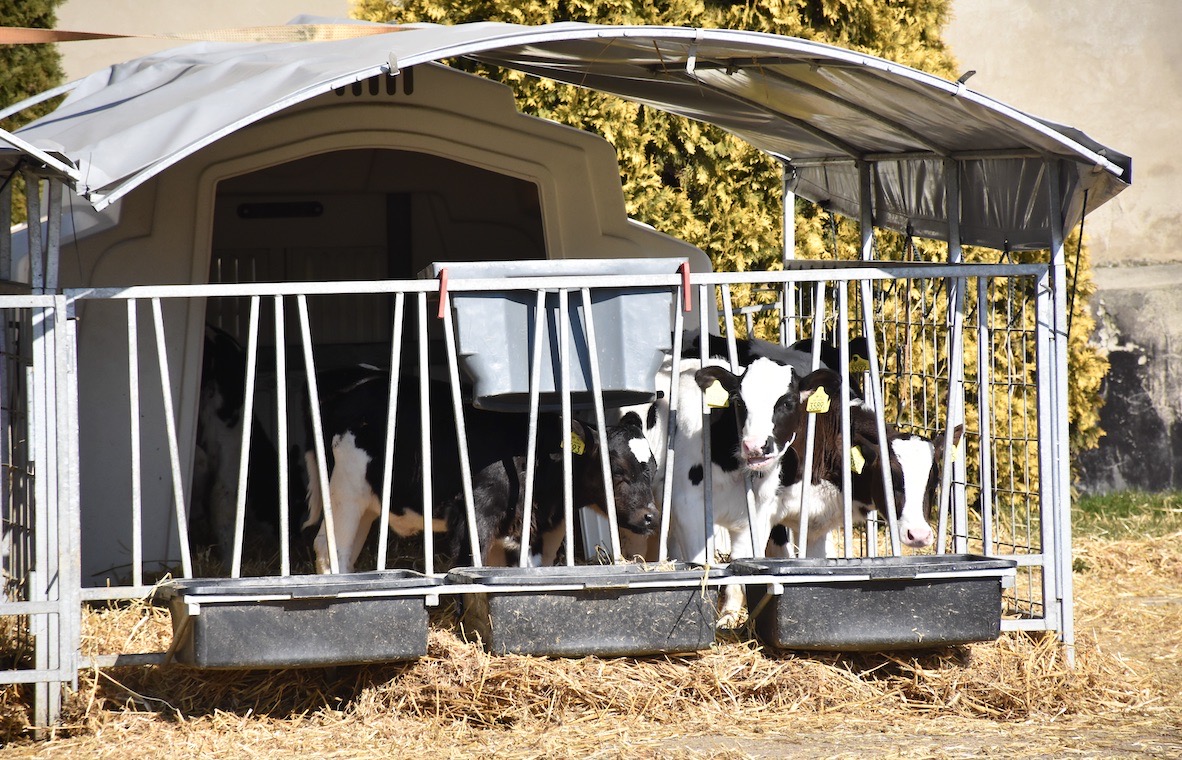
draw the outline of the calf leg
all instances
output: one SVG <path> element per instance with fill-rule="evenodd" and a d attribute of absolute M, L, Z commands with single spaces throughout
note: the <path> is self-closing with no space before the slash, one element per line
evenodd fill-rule
<path fill-rule="evenodd" d="M 333 440 L 334 467 L 329 479 L 329 494 L 332 511 L 338 564 L 341 572 L 352 572 L 369 529 L 378 513 L 374 506 L 378 501 L 366 478 L 366 469 L 370 457 L 355 445 L 352 434 L 348 433 Z M 315 543 L 317 572 L 330 573 L 330 567 L 326 523 L 322 522 Z"/>
<path fill-rule="evenodd" d="M 722 598 L 722 606 L 720 610 L 717 626 L 724 629 L 731 629 L 739 627 L 743 620 L 743 611 L 746 605 L 745 598 L 745 593 L 741 585 L 728 585 L 723 587 Z M 732 560 L 753 557 L 752 539 L 750 530 L 746 527 L 732 528 L 729 532 L 731 546 Z"/>
<path fill-rule="evenodd" d="M 558 552 L 565 538 L 565 523 L 563 522 L 554 528 L 542 533 L 541 555 L 531 555 L 531 563 L 535 566 L 551 566 L 555 564 Z"/>

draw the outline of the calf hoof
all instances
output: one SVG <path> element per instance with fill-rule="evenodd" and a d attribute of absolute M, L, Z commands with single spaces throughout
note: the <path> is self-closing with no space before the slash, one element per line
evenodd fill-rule
<path fill-rule="evenodd" d="M 716 628 L 724 630 L 734 630 L 742 628 L 747 622 L 747 613 L 745 609 L 730 610 L 723 610 L 720 614 L 716 622 Z"/>

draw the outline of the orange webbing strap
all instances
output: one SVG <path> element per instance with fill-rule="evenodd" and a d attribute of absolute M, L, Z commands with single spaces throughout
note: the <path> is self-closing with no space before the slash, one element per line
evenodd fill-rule
<path fill-rule="evenodd" d="M 392 25 L 351 24 L 297 24 L 247 27 L 180 33 L 150 34 L 131 34 L 77 31 L 20 27 L 0 27 L 0 45 L 37 44 L 90 40 L 128 38 L 163 39 L 190 41 L 275 43 L 329 41 L 355 38 L 400 31 L 404 28 Z"/>

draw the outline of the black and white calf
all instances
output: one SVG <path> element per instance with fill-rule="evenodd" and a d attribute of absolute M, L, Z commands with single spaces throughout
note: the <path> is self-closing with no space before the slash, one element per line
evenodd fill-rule
<path fill-rule="evenodd" d="M 938 463 L 943 455 L 944 439 L 942 434 L 933 441 L 919 435 L 901 433 L 888 424 L 886 447 L 880 444 L 874 412 L 856 399 L 850 402 L 851 445 L 848 452 L 841 435 L 841 412 L 838 403 L 813 404 L 814 412 L 808 411 L 810 397 L 823 392 L 826 399 L 840 398 L 840 375 L 828 369 L 820 369 L 800 380 L 800 402 L 789 424 L 796 438 L 782 459 L 779 472 L 780 483 L 777 528 L 772 531 L 771 555 L 790 556 L 786 528 L 799 529 L 802 503 L 806 511 L 808 535 L 805 550 L 806 556 L 828 557 L 827 538 L 844 523 L 843 470 L 851 468 L 852 523 L 863 523 L 873 509 L 885 514 L 887 504 L 881 468 L 889 462 L 894 503 L 900 542 L 908 547 L 921 548 L 932 544 L 933 536 L 929 523 L 933 506 L 938 496 Z M 809 416 L 816 418 L 812 475 L 806 484 L 803 471 L 806 451 L 806 430 Z M 964 428 L 958 425 L 953 434 L 953 446 L 957 445 Z"/>
<path fill-rule="evenodd" d="M 352 572 L 365 538 L 379 515 L 389 383 L 386 373 L 375 373 L 339 393 L 328 392 L 322 406 L 338 561 L 341 572 Z M 524 507 L 528 422 L 527 415 L 465 409 L 465 421 L 479 544 L 484 564 L 508 564 L 519 551 Z M 597 431 L 576 420 L 565 437 L 556 415 L 542 415 L 539 423 L 530 553 L 533 564 L 553 564 L 564 534 L 562 447 L 571 444 L 574 508 L 592 507 L 602 511 L 605 499 Z M 607 429 L 609 466 L 620 529 L 644 535 L 655 530 L 659 517 L 652 498 L 651 479 L 655 465 L 638 417 L 631 414 Z M 466 511 L 460 483 L 460 455 L 450 403 L 434 403 L 430 415 L 433 509 L 432 530 L 449 533 L 448 555 L 454 565 L 470 555 Z M 411 536 L 424 530 L 422 495 L 423 468 L 417 382 L 400 384 L 389 526 L 398 535 Z M 321 519 L 322 506 L 314 452 L 305 455 L 309 478 L 309 527 Z M 326 529 L 322 523 L 314 543 L 318 572 L 330 571 Z M 447 387 L 435 386 L 433 398 L 450 399 Z"/>
<path fill-rule="evenodd" d="M 674 463 L 669 475 L 673 479 L 670 534 L 673 551 L 683 560 L 703 563 L 714 559 L 707 556 L 705 516 L 705 468 L 710 467 L 711 497 L 714 525 L 729 534 L 732 557 L 755 557 L 754 547 L 765 545 L 776 516 L 780 461 L 794 439 L 790 424 L 800 396 L 794 369 L 766 358 L 757 358 L 739 376 L 718 365 L 699 366 L 695 360 L 683 360 L 679 386 L 680 408 L 674 442 Z M 749 475 L 753 486 L 755 526 L 749 522 L 746 480 Z M 710 444 L 710 463 L 703 460 L 703 437 L 708 431 Z M 697 413 L 704 398 L 712 409 L 706 418 Z"/>

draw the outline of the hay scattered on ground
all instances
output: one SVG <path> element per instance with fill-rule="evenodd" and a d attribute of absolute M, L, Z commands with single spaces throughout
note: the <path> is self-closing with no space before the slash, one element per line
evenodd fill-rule
<path fill-rule="evenodd" d="M 1182 573 L 1182 536 L 1131 542 L 1081 542 L 1077 548 L 1077 649 L 1074 669 L 1053 636 L 1005 634 L 996 642 L 910 653 L 880 654 L 784 653 L 744 640 L 723 641 L 708 651 L 688 655 L 614 659 L 493 656 L 456 635 L 448 609 L 437 612 L 426 657 L 404 664 L 281 671 L 200 671 L 179 666 L 114 668 L 82 673 L 79 691 L 68 700 L 65 723 L 56 742 L 24 745 L 30 752 L 75 750 L 80 754 L 129 754 L 127 742 L 143 742 L 144 752 L 162 742 L 183 754 L 230 753 L 227 735 L 236 737 L 234 746 L 273 755 L 308 750 L 324 756 L 372 747 L 382 755 L 434 746 L 451 748 L 454 756 L 504 755 L 508 757 L 603 753 L 605 747 L 647 747 L 649 756 L 662 757 L 689 748 L 693 756 L 724 757 L 754 755 L 761 736 L 800 736 L 834 723 L 865 725 L 871 735 L 937 730 L 942 721 L 969 721 L 982 736 L 1038 725 L 1075 727 L 1065 733 L 1045 732 L 1050 747 L 1071 747 L 1093 728 L 1130 746 L 1149 747 L 1182 718 L 1182 677 L 1176 632 L 1182 629 L 1182 606 L 1177 599 Z M 84 653 L 163 651 L 172 638 L 168 611 L 141 604 L 112 605 L 86 611 Z M 17 740 L 27 719 L 19 693 L 15 699 L 0 698 L 0 737 Z"/>

